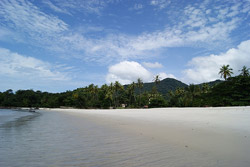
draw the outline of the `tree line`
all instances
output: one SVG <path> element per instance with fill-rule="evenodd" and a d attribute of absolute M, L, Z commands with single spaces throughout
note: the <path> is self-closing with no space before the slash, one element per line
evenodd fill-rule
<path fill-rule="evenodd" d="M 191 107 L 214 106 L 245 106 L 250 105 L 250 79 L 249 70 L 245 65 L 240 71 L 240 75 L 233 77 L 231 77 L 233 69 L 228 65 L 223 65 L 220 69 L 219 73 L 224 80 L 224 81 L 217 84 L 211 87 L 207 84 L 197 85 L 192 84 L 185 88 L 179 88 L 169 93 L 170 98 L 169 99 L 169 106 L 184 107 Z"/>
<path fill-rule="evenodd" d="M 229 65 L 223 65 L 218 73 L 225 80 L 215 85 L 211 86 L 205 83 L 200 85 L 192 84 L 186 87 L 178 88 L 175 90 L 170 91 L 166 94 L 161 94 L 158 90 L 158 86 L 161 81 L 158 75 L 154 78 L 154 85 L 150 91 L 143 91 L 143 82 L 140 78 L 136 81 L 126 86 L 121 85 L 118 81 L 109 85 L 105 84 L 100 87 L 96 85 L 92 84 L 85 87 L 76 89 L 76 90 L 59 93 L 53 93 L 30 90 L 19 90 L 14 92 L 10 89 L 4 92 L 0 92 L 0 107 L 46 107 L 50 108 L 63 107 L 88 108 L 117 108 L 124 107 L 128 108 L 159 107 L 192 107 L 215 106 L 239 106 L 250 105 L 250 79 L 249 70 L 245 65 L 240 71 L 240 75 L 232 77 L 233 72 Z"/>

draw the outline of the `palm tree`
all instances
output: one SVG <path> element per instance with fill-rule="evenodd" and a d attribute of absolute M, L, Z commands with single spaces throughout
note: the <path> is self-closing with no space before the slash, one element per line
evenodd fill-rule
<path fill-rule="evenodd" d="M 139 107 L 141 107 L 141 94 L 143 86 L 143 83 L 141 79 L 139 78 L 138 77 L 137 84 L 137 85 L 139 89 Z"/>
<path fill-rule="evenodd" d="M 160 76 L 158 75 L 157 74 L 153 80 L 157 86 L 160 82 Z"/>
<path fill-rule="evenodd" d="M 136 86 L 136 84 L 137 83 L 133 82 L 128 86 L 127 91 L 128 89 L 129 99 L 129 103 L 131 106 L 132 102 L 132 98 L 134 98 L 135 100 L 134 94 Z"/>
<path fill-rule="evenodd" d="M 131 83 L 131 87 L 134 93 L 135 87 L 136 89 L 136 84 L 137 83 L 133 82 Z"/>
<path fill-rule="evenodd" d="M 202 86 L 202 93 L 208 93 L 210 88 L 210 87 L 207 83 L 203 83 Z"/>
<path fill-rule="evenodd" d="M 108 90 L 105 95 L 105 99 L 109 100 L 110 108 L 112 105 L 113 97 L 113 93 L 111 89 L 108 89 Z"/>
<path fill-rule="evenodd" d="M 114 88 L 114 84 L 111 82 L 109 87 L 111 91 L 112 89 L 112 92 Z"/>
<path fill-rule="evenodd" d="M 249 72 L 249 68 L 248 68 L 245 66 L 243 66 L 242 70 L 238 70 L 242 72 L 239 74 L 245 77 L 249 76 L 250 75 Z"/>
<path fill-rule="evenodd" d="M 117 80 L 114 85 L 115 99 L 115 107 L 119 106 L 118 105 L 118 92 L 121 90 L 123 90 L 123 87 Z"/>
<path fill-rule="evenodd" d="M 96 107 L 94 105 L 96 104 L 98 97 L 98 86 L 93 84 L 90 84 L 87 88 L 89 96 L 89 99 L 88 99 L 90 103 L 91 107 Z"/>
<path fill-rule="evenodd" d="M 156 75 L 153 80 L 155 84 L 152 91 L 154 93 L 152 94 L 157 94 L 158 90 L 157 92 L 157 86 L 160 82 L 160 78 L 159 75 Z"/>
<path fill-rule="evenodd" d="M 229 65 L 223 65 L 220 69 L 219 75 L 220 73 L 221 75 L 221 79 L 223 77 L 226 81 L 229 76 L 230 78 L 232 73 L 233 74 L 232 70 L 234 69 L 230 68 L 229 69 Z"/>
<path fill-rule="evenodd" d="M 111 82 L 107 90 L 105 97 L 105 99 L 108 99 L 110 103 L 110 108 L 112 105 L 113 104 L 114 104 L 113 100 L 114 100 L 113 96 L 114 98 L 114 86 L 112 82 Z"/>

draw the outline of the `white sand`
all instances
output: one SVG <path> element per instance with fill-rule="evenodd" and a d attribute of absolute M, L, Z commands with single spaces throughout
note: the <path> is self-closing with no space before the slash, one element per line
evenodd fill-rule
<path fill-rule="evenodd" d="M 210 154 L 215 156 L 219 159 L 225 159 L 235 160 L 238 162 L 250 162 L 250 107 L 225 107 L 221 108 L 171 108 L 149 109 L 132 109 L 110 110 L 95 110 L 73 109 L 51 109 L 54 111 L 58 111 L 77 116 L 78 117 L 84 117 L 101 125 L 122 130 L 127 133 L 134 133 L 134 135 L 140 135 L 153 140 L 159 143 L 174 145 L 178 146 L 205 154 Z"/>

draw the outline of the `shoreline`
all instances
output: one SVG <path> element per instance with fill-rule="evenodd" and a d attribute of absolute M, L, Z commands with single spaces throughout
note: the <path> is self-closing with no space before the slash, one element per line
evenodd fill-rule
<path fill-rule="evenodd" d="M 37 108 L 43 110 L 57 109 L 74 110 L 125 110 L 123 109 L 127 110 L 140 109 L 146 110 L 151 109 L 175 109 L 175 108 L 179 109 L 198 108 L 202 109 L 203 108 L 243 108 L 250 107 L 250 106 L 220 106 L 216 107 L 210 106 L 207 106 L 203 107 L 167 107 L 151 108 L 120 108 L 114 109 L 106 108 L 108 109 L 102 108 L 79 108 L 69 107 L 55 108 L 39 107 Z M 0 109 L 28 109 L 32 108 L 32 109 L 36 107 L 6 107 L 0 106 Z"/>

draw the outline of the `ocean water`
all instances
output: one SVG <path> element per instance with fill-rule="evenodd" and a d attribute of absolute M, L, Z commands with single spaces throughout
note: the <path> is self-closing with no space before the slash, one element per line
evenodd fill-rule
<path fill-rule="evenodd" d="M 201 166 L 248 166 L 244 163 L 236 165 L 230 162 L 224 162 L 217 158 L 205 153 L 196 152 L 190 149 L 184 148 L 180 148 L 170 145 L 156 142 L 151 139 L 136 135 L 113 128 L 106 127 L 81 117 L 81 118 L 68 114 L 52 111 L 41 111 L 34 113 L 4 110 L 6 111 L 1 111 L 0 138 L 0 167 L 18 167 L 22 166 L 39 167 L 52 167 L 71 166 L 94 167 L 111 167 L 115 166 L 120 167 L 140 166 L 157 167 L 171 167 L 176 166 L 180 167 Z M 9 118 L 3 122 L 3 117 Z"/>
<path fill-rule="evenodd" d="M 17 119 L 21 117 L 23 117 L 31 115 L 33 115 L 29 112 L 28 112 L 20 110 L 12 110 L 4 109 L 0 109 L 0 125 L 2 125 L 7 122 L 15 121 Z"/>

